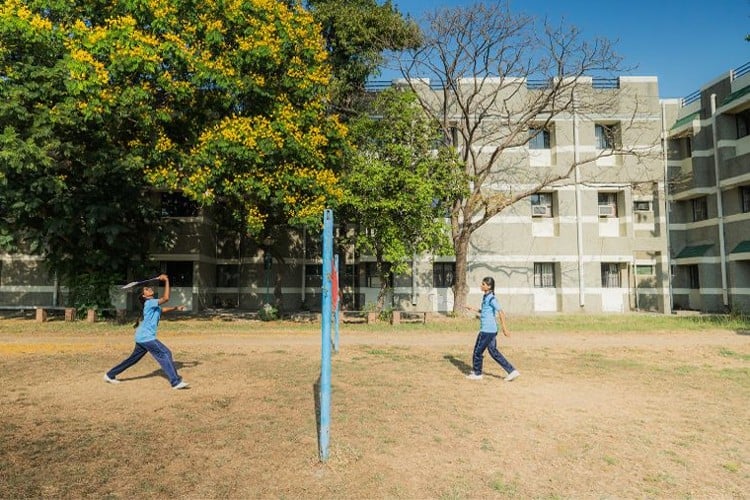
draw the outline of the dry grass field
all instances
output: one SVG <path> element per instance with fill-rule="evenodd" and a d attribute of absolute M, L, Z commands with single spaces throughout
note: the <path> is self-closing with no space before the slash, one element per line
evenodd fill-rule
<path fill-rule="evenodd" d="M 101 375 L 131 352 L 133 330 L 125 324 L 0 319 L 0 498 L 409 498 L 462 499 L 479 498 L 748 498 L 750 490 L 750 334 L 746 324 L 698 323 L 681 318 L 647 318 L 631 315 L 615 318 L 508 318 L 513 336 L 501 340 L 501 351 L 520 369 L 521 378 L 505 383 L 500 368 L 486 355 L 484 380 L 466 380 L 477 322 L 446 319 L 421 325 L 342 325 L 339 350 L 332 358 L 332 395 L 329 460 L 319 461 L 315 388 L 320 372 L 321 328 L 314 324 L 187 318 L 162 321 L 159 338 L 173 350 L 180 373 L 192 388 L 174 392 L 150 356 L 122 375 L 121 385 L 104 384 Z"/>

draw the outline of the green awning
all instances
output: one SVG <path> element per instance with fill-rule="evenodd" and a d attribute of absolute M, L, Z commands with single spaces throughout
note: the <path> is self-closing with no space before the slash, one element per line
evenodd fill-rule
<path fill-rule="evenodd" d="M 729 253 L 750 253 L 750 240 L 745 240 L 741 242 Z"/>
<path fill-rule="evenodd" d="M 750 85 L 745 87 L 730 94 L 722 101 L 721 105 L 724 105 L 745 95 L 750 93 Z"/>
<path fill-rule="evenodd" d="M 675 257 L 678 259 L 704 256 L 709 249 L 714 245 L 711 244 L 707 244 L 705 245 L 687 246 Z"/>
<path fill-rule="evenodd" d="M 700 113 L 700 111 L 693 113 L 682 118 L 676 121 L 674 125 L 672 126 L 670 130 L 674 130 L 679 128 L 691 122 L 695 119 L 699 117 Z"/>

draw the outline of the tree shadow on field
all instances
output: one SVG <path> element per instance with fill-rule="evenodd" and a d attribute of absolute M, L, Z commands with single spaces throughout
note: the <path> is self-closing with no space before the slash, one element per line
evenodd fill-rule
<path fill-rule="evenodd" d="M 149 373 L 142 375 L 130 377 L 124 377 L 120 376 L 118 380 L 125 381 L 144 379 L 155 377 L 160 377 L 168 381 L 169 379 L 160 367 L 155 370 Z M 197 366 L 202 363 L 198 361 L 191 361 L 185 362 L 175 361 L 174 364 L 175 367 L 178 372 L 184 368 L 191 368 Z"/>
<path fill-rule="evenodd" d="M 453 355 L 445 355 L 443 358 L 445 359 L 455 366 L 462 374 L 467 375 L 472 371 L 473 367 L 462 360 L 458 358 Z M 483 375 L 496 378 L 503 378 L 505 377 L 496 375 L 483 371 Z"/>

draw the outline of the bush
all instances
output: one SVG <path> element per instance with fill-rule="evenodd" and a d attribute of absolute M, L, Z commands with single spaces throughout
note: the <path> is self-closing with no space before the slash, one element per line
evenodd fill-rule
<path fill-rule="evenodd" d="M 271 321 L 278 320 L 279 318 L 278 310 L 270 304 L 264 304 L 262 308 L 259 310 L 258 314 L 259 318 L 263 321 Z"/>

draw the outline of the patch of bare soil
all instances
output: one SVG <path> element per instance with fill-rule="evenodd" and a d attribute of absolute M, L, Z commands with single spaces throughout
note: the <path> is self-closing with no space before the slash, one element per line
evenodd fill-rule
<path fill-rule="evenodd" d="M 318 448 L 317 397 L 321 344 L 319 331 L 267 331 L 252 321 L 243 327 L 204 333 L 198 321 L 163 324 L 160 338 L 172 349 L 180 372 L 192 388 L 174 392 L 150 356 L 122 375 L 119 386 L 103 383 L 102 374 L 130 353 L 133 338 L 129 329 L 115 328 L 98 333 L 13 333 L 12 320 L 0 325 L 0 497 L 221 498 L 746 498 L 750 487 L 750 336 L 728 331 L 623 335 L 527 333 L 501 340 L 501 350 L 522 373 L 515 382 L 504 382 L 502 369 L 486 355 L 484 380 L 466 380 L 475 333 L 409 330 L 380 333 L 354 326 L 341 331 L 339 351 L 333 355 L 329 459 L 321 463 Z"/>

